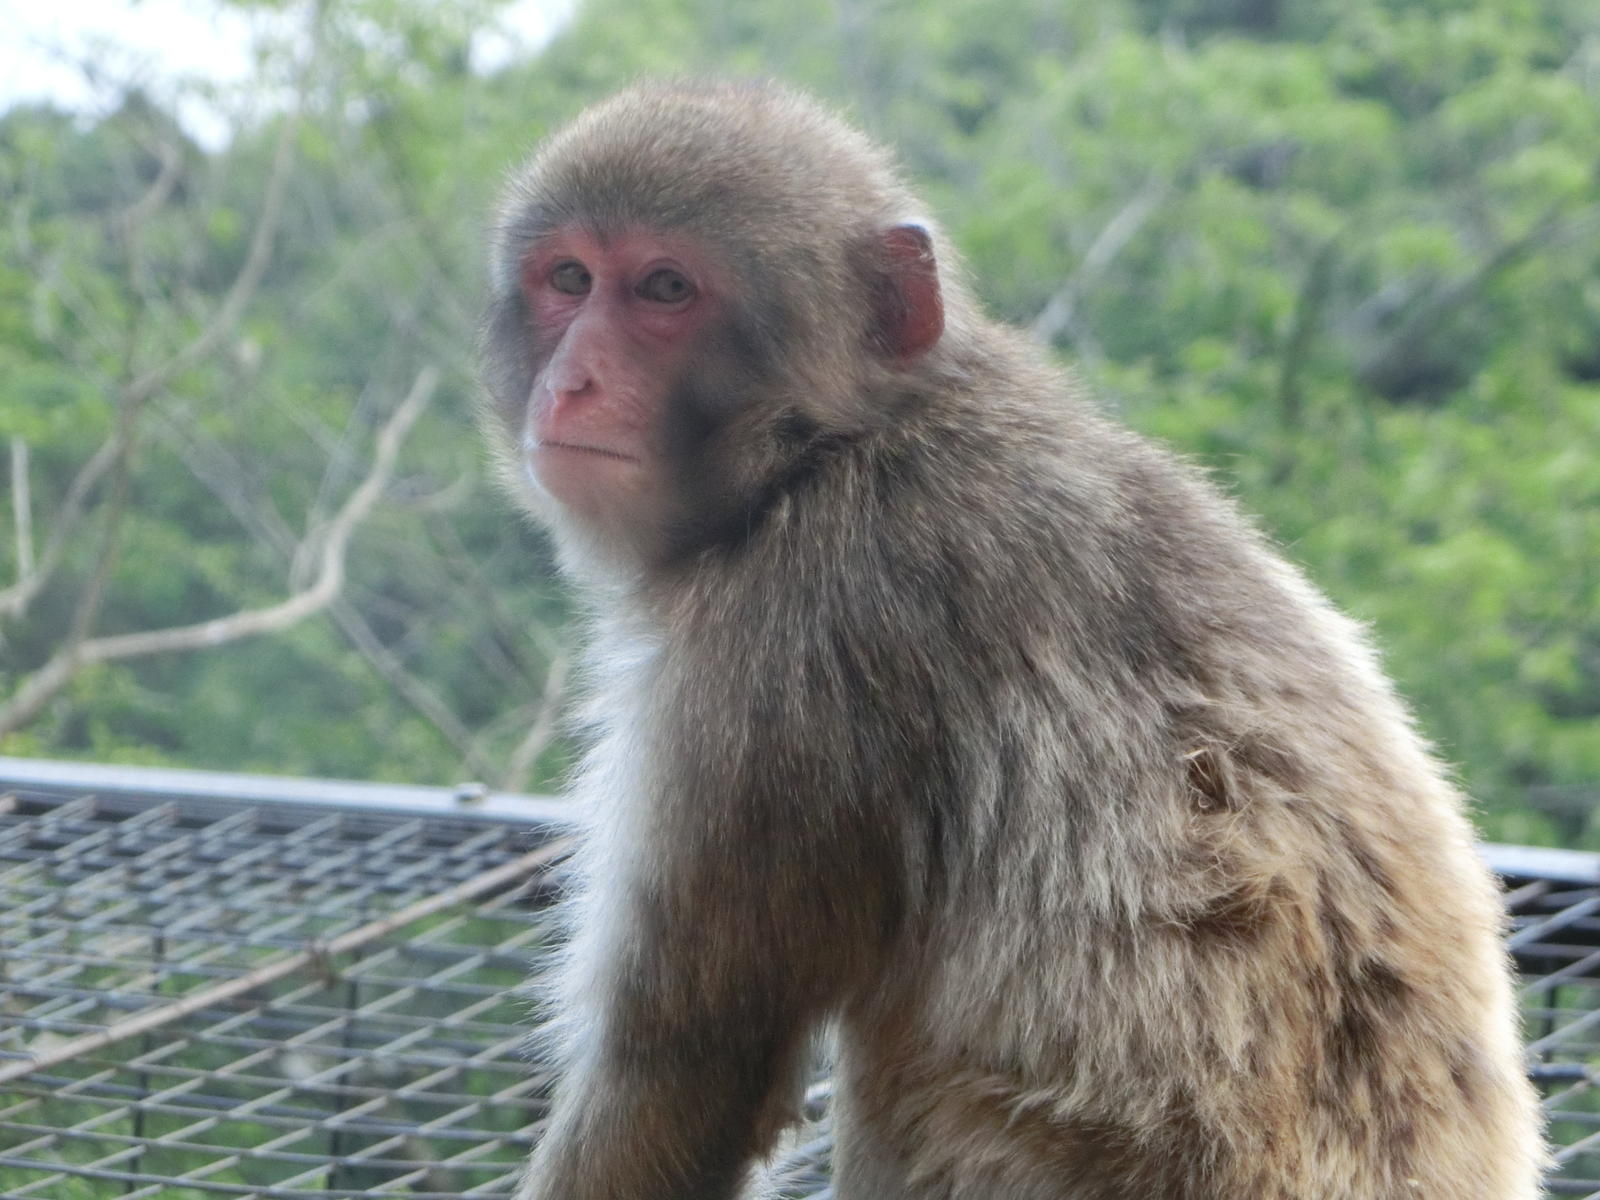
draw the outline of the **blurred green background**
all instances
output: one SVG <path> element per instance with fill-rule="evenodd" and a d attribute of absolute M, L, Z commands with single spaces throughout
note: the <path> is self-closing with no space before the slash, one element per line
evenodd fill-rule
<path fill-rule="evenodd" d="M 92 103 L 11 102 L 0 126 L 0 753 L 534 789 L 554 787 L 567 761 L 558 715 L 570 692 L 568 610 L 545 545 L 489 486 L 470 412 L 487 217 L 503 175 L 555 124 L 637 74 L 709 70 L 778 77 L 813 89 L 892 146 L 958 243 L 991 310 L 1034 331 L 1122 418 L 1206 464 L 1336 601 L 1370 625 L 1422 725 L 1472 793 L 1487 837 L 1600 848 L 1600 61 L 1600 7 L 1591 0 L 917 0 L 582 0 L 536 48 L 506 55 L 495 3 L 330 2 L 319 5 L 220 5 L 259 33 L 239 77 L 117 75 L 113 55 L 81 57 Z"/>

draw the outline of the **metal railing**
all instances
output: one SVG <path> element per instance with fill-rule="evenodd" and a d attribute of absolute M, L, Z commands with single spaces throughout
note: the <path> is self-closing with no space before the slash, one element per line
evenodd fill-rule
<path fill-rule="evenodd" d="M 544 1082 L 521 1054 L 530 1013 L 520 988 L 548 931 L 544 871 L 560 852 L 561 804 L 546 798 L 487 795 L 477 788 L 429 789 L 0 759 L 0 1196 L 44 1200 L 374 1197 L 506 1196 L 542 1117 Z M 1484 854 L 1507 881 L 1535 1079 L 1546 1093 L 1559 1166 L 1549 1193 L 1600 1200 L 1600 1096 L 1591 1062 L 1600 1062 L 1600 856 L 1489 846 Z M 798 1150 L 797 1194 L 825 1195 L 828 1142 L 823 1134 Z"/>

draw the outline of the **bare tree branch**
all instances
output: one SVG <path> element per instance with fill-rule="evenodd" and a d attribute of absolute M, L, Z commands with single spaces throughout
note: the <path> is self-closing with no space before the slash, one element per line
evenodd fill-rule
<path fill-rule="evenodd" d="M 166 361 L 136 377 L 124 389 L 124 400 L 138 403 L 160 391 L 167 383 L 211 354 L 234 329 L 265 274 L 281 218 L 306 86 L 302 81 L 300 97 L 282 123 L 255 230 L 244 263 L 206 326 L 188 343 Z"/>
<path fill-rule="evenodd" d="M 285 629 L 322 610 L 337 597 L 343 585 L 348 544 L 356 527 L 367 517 L 387 485 L 404 438 L 432 398 L 439 382 L 439 373 L 431 365 L 420 372 L 412 388 L 379 434 L 370 472 L 326 526 L 311 535 L 320 539 L 319 572 L 309 586 L 272 605 L 243 611 L 191 625 L 69 642 L 39 669 L 23 679 L 13 696 L 0 709 L 0 737 L 26 724 L 87 665 L 167 652 L 195 650 Z"/>
<path fill-rule="evenodd" d="M 121 389 L 119 400 L 125 416 L 136 411 L 171 380 L 212 353 L 235 326 L 263 278 L 281 217 L 306 85 L 304 81 L 292 111 L 283 121 L 249 252 L 236 277 L 206 327 L 165 362 L 138 375 Z M 126 419 L 77 474 L 51 527 L 51 534 L 36 568 L 0 593 L 0 618 L 21 616 L 59 567 L 69 538 L 81 518 L 86 499 L 103 476 L 127 453 L 133 424 Z"/>
<path fill-rule="evenodd" d="M 472 733 L 437 692 L 425 681 L 406 669 L 400 658 L 385 645 L 354 605 L 343 599 L 335 600 L 331 610 L 332 618 L 380 676 L 442 735 L 461 755 L 469 778 L 488 779 L 494 774 L 494 765 L 482 754 Z"/>
<path fill-rule="evenodd" d="M 499 791 L 523 791 L 539 756 L 554 738 L 571 664 L 570 656 L 564 652 L 551 660 L 546 676 L 544 691 L 537 716 L 527 733 L 512 752 L 501 775 Z"/>
<path fill-rule="evenodd" d="M 1073 273 L 1052 296 L 1029 327 L 1029 333 L 1036 341 L 1048 346 L 1071 328 L 1079 302 L 1155 211 L 1171 188 L 1163 178 L 1151 177 L 1100 231 Z"/>
<path fill-rule="evenodd" d="M 100 544 L 91 561 L 95 563 L 87 583 L 80 591 L 64 645 L 69 648 L 82 644 L 91 634 L 97 621 L 104 596 L 118 558 L 123 520 L 126 514 L 131 491 L 131 469 L 141 405 L 127 404 L 119 408 L 116 441 L 119 449 L 112 466 L 110 487 L 98 513 L 100 526 Z"/>
<path fill-rule="evenodd" d="M 10 441 L 10 479 L 15 541 L 15 558 L 18 579 L 27 579 L 34 571 L 34 554 L 30 486 L 29 446 L 22 437 L 12 437 Z"/>
<path fill-rule="evenodd" d="M 146 191 L 123 211 L 117 222 L 130 239 L 170 198 L 180 176 L 183 159 L 181 149 L 171 139 L 160 137 L 147 147 L 161 160 L 158 174 Z M 140 139 L 148 144 L 149 139 Z"/>
<path fill-rule="evenodd" d="M 467 595 L 474 609 L 488 619 L 492 635 L 474 640 L 473 649 L 480 661 L 510 688 L 521 694 L 535 678 L 524 658 L 522 646 L 530 640 L 546 660 L 557 657 L 566 642 L 542 623 L 529 624 L 509 611 L 500 592 L 489 578 L 478 558 L 463 544 L 457 524 L 447 521 L 430 521 L 426 527 L 449 569 L 450 577 Z"/>
<path fill-rule="evenodd" d="M 571 849 L 571 839 L 560 838 L 379 918 L 343 932 L 325 941 L 314 941 L 239 975 L 229 976 L 182 995 L 161 1006 L 136 1011 L 99 1030 L 38 1047 L 36 1052 L 0 1063 L 0 1083 L 7 1083 L 88 1055 L 241 996 L 354 951 L 404 927 L 498 889 L 523 883 Z"/>
<path fill-rule="evenodd" d="M 1277 393 L 1277 407 L 1287 425 L 1295 425 L 1299 422 L 1302 398 L 1301 373 L 1332 286 L 1339 245 L 1346 230 L 1342 228 L 1318 248 L 1306 270 L 1297 298 L 1291 327 L 1281 356 Z"/>
<path fill-rule="evenodd" d="M 57 513 L 43 551 L 34 570 L 25 574 L 12 586 L 0 592 L 0 617 L 20 618 L 60 563 L 69 537 L 75 530 L 82 517 L 87 498 L 102 478 L 118 460 L 122 449 L 120 441 L 122 431 L 120 425 L 118 430 L 101 445 L 75 476 Z"/>
<path fill-rule="evenodd" d="M 252 476 L 249 468 L 215 438 L 203 432 L 188 412 L 157 409 L 157 438 L 182 461 L 192 475 L 229 511 L 244 530 L 287 560 L 297 549 L 299 537 L 268 498 L 247 490 L 246 484 Z"/>
<path fill-rule="evenodd" d="M 1599 209 L 1589 207 L 1574 215 L 1564 214 L 1565 200 L 1556 202 L 1523 233 L 1502 243 L 1469 271 L 1443 284 L 1413 304 L 1401 324 L 1361 367 L 1360 376 L 1368 386 L 1383 392 L 1387 381 L 1402 373 L 1402 366 L 1411 359 L 1448 318 L 1476 298 L 1493 279 L 1531 253 L 1585 225 L 1593 223 Z"/>
<path fill-rule="evenodd" d="M 461 756 L 467 777 L 489 780 L 497 768 L 482 752 L 478 739 L 432 686 L 407 669 L 400 655 L 383 642 L 356 604 L 342 595 L 333 602 L 329 611 L 336 624 L 379 676 L 443 736 Z M 274 508 L 248 493 L 238 482 L 246 476 L 245 468 L 224 446 L 196 434 L 188 423 L 163 413 L 162 436 L 194 474 L 252 536 L 267 545 L 287 561 L 295 560 L 299 547 L 293 533 Z M 291 586 L 300 577 L 291 573 Z M 449 486 L 465 486 L 465 479 Z"/>

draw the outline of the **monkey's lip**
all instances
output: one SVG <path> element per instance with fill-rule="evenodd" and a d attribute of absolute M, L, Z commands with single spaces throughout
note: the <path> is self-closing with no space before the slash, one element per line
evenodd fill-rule
<path fill-rule="evenodd" d="M 550 449 L 577 452 L 636 464 L 641 461 L 638 457 L 602 447 L 548 439 L 542 439 L 536 443 L 536 450 Z"/>

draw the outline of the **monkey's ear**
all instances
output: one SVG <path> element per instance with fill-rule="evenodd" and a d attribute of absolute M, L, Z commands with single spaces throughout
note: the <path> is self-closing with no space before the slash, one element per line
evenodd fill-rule
<path fill-rule="evenodd" d="M 879 257 L 884 273 L 878 284 L 877 337 L 888 355 L 907 361 L 934 347 L 944 330 L 944 313 L 937 264 L 929 232 L 918 224 L 900 224 L 880 232 Z"/>

